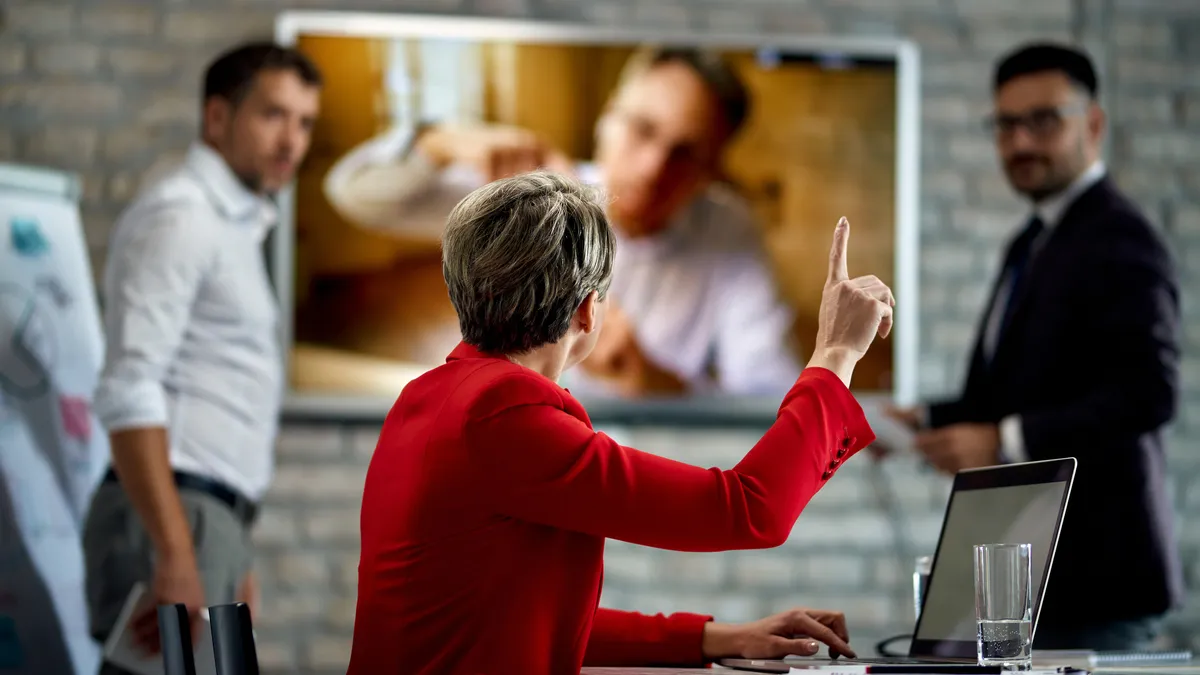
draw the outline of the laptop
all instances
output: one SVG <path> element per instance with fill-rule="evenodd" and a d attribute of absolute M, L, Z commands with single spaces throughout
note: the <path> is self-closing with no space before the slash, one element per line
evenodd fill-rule
<path fill-rule="evenodd" d="M 1034 585 L 1031 638 L 1035 632 L 1076 470 L 1075 457 L 964 470 L 955 475 L 922 606 L 907 657 L 883 657 L 833 660 L 813 657 L 791 657 L 773 662 L 756 659 L 724 659 L 717 662 L 728 667 L 765 672 L 788 672 L 789 668 L 811 669 L 822 665 L 951 664 L 977 664 L 973 545 L 985 543 L 1031 543 L 1031 581 Z M 765 670 L 785 666 L 783 670 Z"/>

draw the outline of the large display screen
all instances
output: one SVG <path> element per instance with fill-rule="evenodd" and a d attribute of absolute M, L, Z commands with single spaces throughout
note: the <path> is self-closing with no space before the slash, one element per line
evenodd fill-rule
<path fill-rule="evenodd" d="M 487 164 L 487 149 L 508 139 L 535 144 L 549 166 L 601 187 L 619 240 L 611 297 L 624 320 L 628 346 L 657 377 L 630 378 L 616 358 L 590 360 L 564 375 L 561 383 L 583 400 L 758 400 L 779 402 L 811 354 L 832 229 L 841 215 L 851 221 L 850 274 L 874 274 L 893 286 L 898 302 L 895 336 L 874 346 L 855 373 L 855 390 L 898 394 L 915 389 L 915 325 L 904 320 L 915 304 L 915 178 L 898 170 L 916 157 L 915 95 L 905 99 L 904 72 L 915 58 L 904 43 L 869 45 L 774 37 L 771 44 L 697 36 L 610 35 L 582 28 L 489 20 L 326 13 L 291 13 L 280 17 L 279 38 L 305 51 L 323 72 L 326 81 L 311 152 L 299 172 L 275 254 L 288 322 L 290 406 L 356 401 L 390 404 L 408 381 L 442 362 L 461 337 L 442 275 L 439 240 L 449 209 L 471 190 L 504 173 L 507 167 Z"/>

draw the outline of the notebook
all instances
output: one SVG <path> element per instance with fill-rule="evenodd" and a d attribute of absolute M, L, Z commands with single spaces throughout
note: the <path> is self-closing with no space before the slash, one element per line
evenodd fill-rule
<path fill-rule="evenodd" d="M 164 671 L 161 654 L 148 655 L 135 643 L 130 625 L 133 618 L 153 606 L 153 599 L 144 583 L 138 582 L 132 589 L 117 620 L 117 626 L 104 645 L 104 657 L 108 662 L 125 669 L 136 675 L 163 675 Z M 193 646 L 196 675 L 216 675 L 215 658 L 209 615 L 207 609 L 201 609 L 197 640 Z"/>

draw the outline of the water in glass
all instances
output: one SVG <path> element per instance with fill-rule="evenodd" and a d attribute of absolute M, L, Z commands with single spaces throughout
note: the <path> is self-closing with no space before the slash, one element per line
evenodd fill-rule
<path fill-rule="evenodd" d="M 997 665 L 1012 669 L 1027 669 L 1031 661 L 1031 621 L 1026 618 L 1016 620 L 978 620 L 978 664 L 983 665 Z"/>
<path fill-rule="evenodd" d="M 932 560 L 932 556 L 921 556 L 916 559 L 913 578 L 914 590 L 914 612 L 915 618 L 919 619 L 923 602 L 923 598 L 927 588 L 929 579 L 931 572 Z"/>
<path fill-rule="evenodd" d="M 1032 668 L 1031 637 L 1032 619 L 1031 548 L 1030 544 L 982 544 L 974 547 L 977 636 L 977 660 L 980 665 L 1001 667 L 1007 670 L 1028 670 Z"/>

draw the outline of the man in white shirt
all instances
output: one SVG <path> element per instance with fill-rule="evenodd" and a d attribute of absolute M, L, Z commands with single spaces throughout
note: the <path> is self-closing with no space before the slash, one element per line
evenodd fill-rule
<path fill-rule="evenodd" d="M 194 615 L 204 606 L 241 600 L 255 603 L 248 531 L 272 473 L 274 443 L 283 385 L 283 365 L 277 333 L 278 312 L 265 267 L 262 243 L 279 216 L 271 195 L 290 180 L 307 150 L 319 103 L 321 79 L 317 69 L 300 53 L 271 44 L 248 44 L 223 54 L 210 65 L 205 76 L 201 139 L 193 144 L 181 166 L 142 190 L 117 223 L 110 242 L 104 279 L 106 361 L 95 398 L 96 413 L 110 434 L 112 468 L 92 499 L 84 533 L 89 611 L 93 636 L 103 641 L 114 628 L 117 615 L 135 583 L 146 583 L 156 604 L 184 603 Z M 154 610 L 137 618 L 137 634 L 152 649 L 158 643 Z M 103 673 L 122 673 L 121 668 L 105 663 Z"/>
<path fill-rule="evenodd" d="M 715 182 L 722 151 L 744 123 L 749 107 L 748 94 L 734 71 L 714 53 L 676 48 L 643 50 L 632 57 L 597 126 L 595 162 L 576 165 L 529 130 L 507 127 L 434 124 L 392 130 L 350 151 L 327 174 L 324 188 L 331 203 L 347 219 L 369 229 L 439 234 L 450 211 L 468 192 L 491 180 L 545 166 L 606 187 L 610 197 L 609 214 L 619 238 L 612 290 L 614 305 L 594 353 L 566 383 L 576 394 L 600 393 L 632 396 L 655 393 L 722 393 L 783 395 L 802 369 L 789 343 L 793 314 L 779 297 L 749 206 L 730 189 Z"/>

